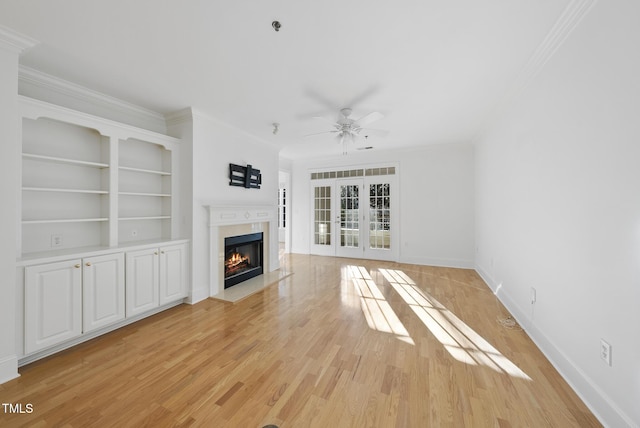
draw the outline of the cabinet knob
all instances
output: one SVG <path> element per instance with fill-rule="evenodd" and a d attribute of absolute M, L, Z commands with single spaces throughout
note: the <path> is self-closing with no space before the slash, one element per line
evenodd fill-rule
<path fill-rule="evenodd" d="M 91 262 L 86 262 L 85 266 L 86 265 L 88 267 L 92 266 L 91 265 Z"/>
<path fill-rule="evenodd" d="M 75 268 L 79 268 L 82 266 L 79 264 L 75 264 L 74 268 L 75 266 Z"/>
<path fill-rule="evenodd" d="M 165 251 L 161 251 L 161 254 L 165 254 Z"/>
<path fill-rule="evenodd" d="M 156 251 L 153 253 L 156 255 L 158 255 L 158 252 Z"/>

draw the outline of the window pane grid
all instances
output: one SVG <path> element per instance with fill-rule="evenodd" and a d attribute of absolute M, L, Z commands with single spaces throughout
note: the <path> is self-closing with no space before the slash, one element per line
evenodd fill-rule
<path fill-rule="evenodd" d="M 340 243 L 341 247 L 358 248 L 359 246 L 359 187 L 358 185 L 344 185 L 340 187 L 340 204 L 341 214 L 340 212 L 341 226 L 340 234 L 341 239 Z"/>
<path fill-rule="evenodd" d="M 331 186 L 314 187 L 314 243 L 317 245 L 331 245 Z"/>
<path fill-rule="evenodd" d="M 369 190 L 370 209 L 369 214 L 369 244 L 371 249 L 390 249 L 390 183 L 383 183 L 381 184 L 371 184 Z"/>
<path fill-rule="evenodd" d="M 279 193 L 278 200 L 279 198 L 279 203 L 278 228 L 286 228 L 286 189 L 282 188 L 279 189 Z"/>

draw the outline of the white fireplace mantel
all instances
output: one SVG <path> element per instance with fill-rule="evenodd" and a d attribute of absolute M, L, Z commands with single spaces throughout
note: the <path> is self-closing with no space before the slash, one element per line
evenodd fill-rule
<path fill-rule="evenodd" d="M 205 205 L 209 212 L 209 226 L 219 226 L 241 224 L 261 222 L 275 222 L 277 219 L 277 206 L 223 206 Z"/>
<path fill-rule="evenodd" d="M 277 206 L 259 205 L 205 205 L 209 213 L 210 269 L 209 273 L 210 289 L 210 297 L 219 295 L 224 289 L 223 271 L 224 253 L 224 247 L 221 243 L 225 237 L 234 235 L 233 230 L 244 229 L 244 233 L 263 232 L 266 253 L 265 262 L 265 269 L 267 273 L 279 269 L 279 254 L 277 211 Z"/>

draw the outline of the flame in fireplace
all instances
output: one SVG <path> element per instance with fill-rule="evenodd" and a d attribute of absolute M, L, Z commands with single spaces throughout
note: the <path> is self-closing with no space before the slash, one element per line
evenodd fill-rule
<path fill-rule="evenodd" d="M 250 265 L 250 257 L 237 252 L 233 252 L 225 261 L 225 269 L 228 271 L 232 271 L 236 268 L 241 266 Z"/>

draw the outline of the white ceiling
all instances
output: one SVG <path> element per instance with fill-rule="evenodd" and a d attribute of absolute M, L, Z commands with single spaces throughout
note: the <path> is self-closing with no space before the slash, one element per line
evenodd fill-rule
<path fill-rule="evenodd" d="M 65 0 L 1 0 L 0 23 L 41 42 L 22 56 L 21 64 L 165 114 L 190 106 L 282 148 L 281 155 L 292 158 L 341 153 L 341 148 L 330 136 L 302 137 L 307 134 L 329 130 L 329 125 L 313 116 L 336 119 L 340 107 L 352 107 L 355 119 L 373 110 L 383 113 L 386 117 L 370 126 L 391 130 L 387 137 L 370 136 L 367 143 L 377 149 L 470 141 L 479 130 L 493 108 L 513 84 L 527 62 L 567 6 L 570 0 L 461 0 L 455 1 L 413 0 L 384 1 L 380 0 L 226 0 Z M 275 32 L 270 23 L 277 18 L 282 24 L 281 31 Z M 278 135 L 272 135 L 272 122 L 281 123 Z"/>

